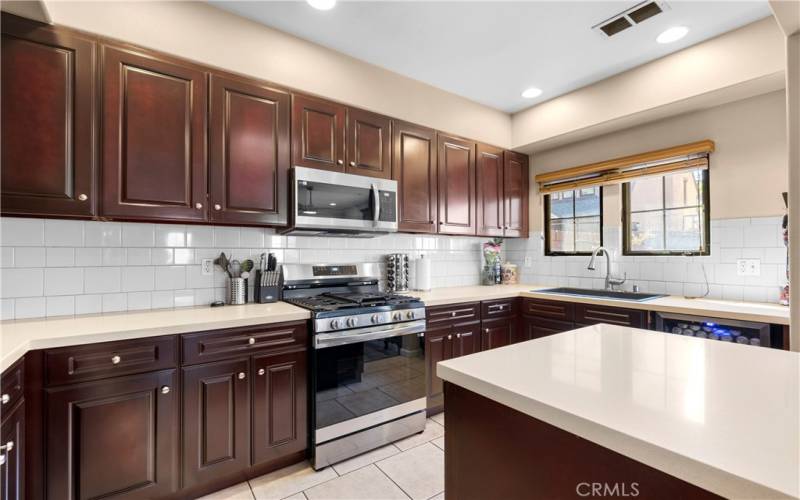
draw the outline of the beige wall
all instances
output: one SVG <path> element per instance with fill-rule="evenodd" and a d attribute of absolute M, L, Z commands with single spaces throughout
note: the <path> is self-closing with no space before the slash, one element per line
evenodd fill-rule
<path fill-rule="evenodd" d="M 260 78 L 399 118 L 503 147 L 510 147 L 510 115 L 499 111 L 287 34 L 244 19 L 201 2 L 92 2 L 46 1 L 52 22 L 126 41 L 203 63 Z"/>
<path fill-rule="evenodd" d="M 512 118 L 512 147 L 534 151 L 581 139 L 591 134 L 605 133 L 664 116 L 664 110 L 676 109 L 686 113 L 685 103 L 696 107 L 704 101 L 717 105 L 728 100 L 729 95 L 739 93 L 742 98 L 782 88 L 785 63 L 783 35 L 774 19 L 769 17 L 591 85 L 516 113 Z M 749 96 L 740 94 L 751 90 Z"/>
<path fill-rule="evenodd" d="M 788 189 L 785 92 L 779 91 L 704 110 L 662 120 L 638 127 L 605 135 L 540 153 L 531 156 L 531 225 L 534 230 L 541 230 L 543 224 L 542 199 L 533 180 L 535 174 L 686 143 L 704 139 L 713 139 L 717 149 L 711 156 L 710 194 L 711 198 L 711 218 L 716 219 L 781 215 L 786 212 L 780 194 Z M 621 204 L 619 186 L 604 187 L 604 224 L 608 226 L 620 225 Z"/>

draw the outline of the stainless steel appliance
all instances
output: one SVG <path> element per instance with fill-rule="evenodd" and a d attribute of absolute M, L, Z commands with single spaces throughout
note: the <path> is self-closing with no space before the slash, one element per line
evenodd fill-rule
<path fill-rule="evenodd" d="M 357 237 L 369 237 L 397 231 L 398 227 L 397 192 L 397 182 L 393 180 L 381 179 L 301 167 L 292 167 L 291 188 L 292 209 L 290 215 L 290 227 L 284 233 L 296 235 L 335 235 Z"/>
<path fill-rule="evenodd" d="M 381 292 L 379 288 L 380 271 L 378 264 L 322 265 L 301 265 L 283 265 L 284 281 L 283 300 L 311 311 L 312 350 L 311 403 L 313 466 L 318 469 L 425 430 L 426 386 L 424 345 L 425 306 L 418 298 Z"/>
<path fill-rule="evenodd" d="M 655 313 L 655 330 L 680 335 L 691 336 L 755 346 L 772 347 L 770 324 L 729 319 L 709 318 L 669 313 Z"/>
<path fill-rule="evenodd" d="M 404 292 L 408 291 L 409 279 L 409 258 L 407 254 L 399 253 L 394 254 L 390 254 L 386 256 L 387 279 L 387 290 L 391 292 Z"/>

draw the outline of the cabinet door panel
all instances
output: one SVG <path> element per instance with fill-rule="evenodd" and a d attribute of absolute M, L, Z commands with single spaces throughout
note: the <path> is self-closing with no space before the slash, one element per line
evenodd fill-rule
<path fill-rule="evenodd" d="M 512 319 L 506 318 L 493 320 L 483 321 L 481 335 L 481 350 L 487 350 L 504 346 L 510 344 L 514 335 L 513 331 L 517 324 Z"/>
<path fill-rule="evenodd" d="M 503 236 L 505 222 L 504 173 L 503 150 L 478 143 L 477 150 L 476 183 L 478 234 L 484 236 Z"/>
<path fill-rule="evenodd" d="M 438 169 L 439 233 L 445 234 L 468 235 L 476 234 L 475 172 L 475 143 L 442 134 L 438 134 Z"/>
<path fill-rule="evenodd" d="M 521 337 L 515 340 L 515 342 L 524 341 L 535 339 L 574 329 L 575 325 L 571 322 L 551 320 L 535 317 L 523 316 L 522 320 Z"/>
<path fill-rule="evenodd" d="M 529 198 L 528 183 L 528 156 L 516 152 L 506 151 L 504 155 L 505 164 L 504 168 L 505 226 L 505 236 L 528 238 L 528 202 Z"/>
<path fill-rule="evenodd" d="M 427 407 L 429 410 L 434 409 L 439 409 L 444 404 L 443 381 L 436 374 L 436 365 L 439 361 L 443 361 L 449 359 L 453 356 L 452 348 L 452 328 L 449 326 L 442 328 L 428 329 L 425 334 L 427 390 Z"/>
<path fill-rule="evenodd" d="M 344 158 L 345 128 L 346 107 L 329 101 L 294 94 L 293 98 L 292 121 L 292 151 L 293 165 L 344 172 Z"/>
<path fill-rule="evenodd" d="M 292 353 L 259 356 L 254 358 L 255 378 L 253 384 L 253 432 L 252 436 L 253 464 L 271 461 L 306 449 L 308 428 L 307 415 L 307 351 L 299 351 Z"/>
<path fill-rule="evenodd" d="M 437 229 L 437 180 L 436 131 L 407 123 L 395 121 L 393 125 L 393 145 L 392 178 L 398 182 L 399 196 L 399 231 L 424 233 L 435 233 Z"/>
<path fill-rule="evenodd" d="M 85 499 L 107 497 L 130 499 L 156 498 L 175 491 L 178 484 L 178 395 L 175 369 L 85 383 L 47 390 L 47 498 Z M 165 387 L 170 388 L 168 392 L 161 390 Z"/>
<path fill-rule="evenodd" d="M 0 467 L 0 500 L 22 500 L 26 498 L 25 491 L 25 403 L 21 402 L 9 412 L 4 411 L 2 423 L 0 427 L 0 442 L 7 447 L 2 453 L 4 459 Z M 9 443 L 13 444 L 9 451 L 8 447 Z"/>
<path fill-rule="evenodd" d="M 391 120 L 384 116 L 353 108 L 349 108 L 347 112 L 347 173 L 383 178 L 391 178 Z"/>
<path fill-rule="evenodd" d="M 2 170 L 0 205 L 3 215 L 26 214 L 66 216 L 92 216 L 95 212 L 95 141 L 95 44 L 89 39 L 29 21 L 4 14 L 2 20 L 2 121 L 0 128 L 2 135 Z"/>
<path fill-rule="evenodd" d="M 250 423 L 249 372 L 249 359 L 244 359 L 212 363 L 183 368 L 183 465 L 184 487 L 191 487 L 245 469 L 249 466 L 249 427 Z"/>
<path fill-rule="evenodd" d="M 477 352 L 481 351 L 481 326 L 479 322 L 465 324 L 458 324 L 453 326 L 453 338 L 452 357 L 456 357 L 468 355 Z"/>
<path fill-rule="evenodd" d="M 181 63 L 152 55 L 104 47 L 103 198 L 102 214 L 113 217 L 151 219 L 201 220 L 205 218 L 206 177 L 205 135 L 206 121 L 206 78 L 202 71 Z"/>
<path fill-rule="evenodd" d="M 288 191 L 287 176 L 290 163 L 290 97 L 288 93 L 252 82 L 247 82 L 215 74 L 210 79 L 211 104 L 209 173 L 210 183 L 210 217 L 213 221 L 250 224 L 286 224 L 288 216 Z"/>

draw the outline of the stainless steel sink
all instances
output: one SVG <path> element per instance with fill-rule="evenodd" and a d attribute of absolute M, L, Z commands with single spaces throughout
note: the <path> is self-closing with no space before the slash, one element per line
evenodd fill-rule
<path fill-rule="evenodd" d="M 641 302 L 665 296 L 664 294 L 641 293 L 637 292 L 614 291 L 591 289 L 587 289 L 563 287 L 555 288 L 537 290 L 531 290 L 535 293 L 546 293 L 560 295 L 578 296 L 583 297 L 600 298 L 616 300 L 631 301 Z"/>

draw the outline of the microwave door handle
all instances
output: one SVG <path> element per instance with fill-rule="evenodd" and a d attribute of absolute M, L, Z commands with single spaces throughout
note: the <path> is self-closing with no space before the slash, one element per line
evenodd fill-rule
<path fill-rule="evenodd" d="M 379 192 L 377 187 L 375 184 L 371 184 L 371 190 L 374 202 L 373 219 L 374 224 L 377 225 L 379 221 L 380 213 L 380 205 Z"/>

